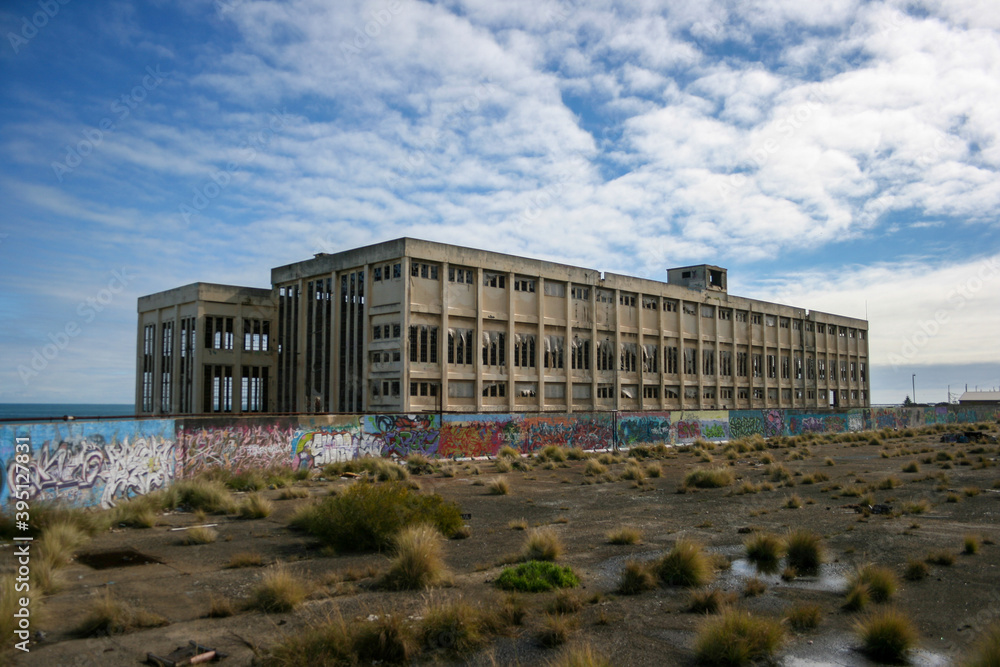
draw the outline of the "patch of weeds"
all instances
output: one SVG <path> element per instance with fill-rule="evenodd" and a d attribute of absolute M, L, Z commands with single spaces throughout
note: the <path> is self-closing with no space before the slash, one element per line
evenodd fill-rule
<path fill-rule="evenodd" d="M 955 554 L 944 550 L 928 553 L 925 559 L 926 562 L 933 565 L 946 566 L 950 566 L 954 564 L 955 560 Z"/>
<path fill-rule="evenodd" d="M 477 649 L 485 643 L 488 622 L 480 608 L 459 599 L 450 601 L 432 602 L 423 613 L 418 634 L 423 645 L 433 650 L 440 650 L 454 656 L 467 655 Z"/>
<path fill-rule="evenodd" d="M 855 629 L 862 643 L 862 651 L 878 662 L 897 663 L 905 662 L 909 652 L 916 644 L 918 634 L 909 618 L 898 610 L 888 608 L 875 611 L 857 623 Z"/>
<path fill-rule="evenodd" d="M 523 518 L 515 519 L 508 522 L 507 527 L 513 530 L 519 530 L 523 531 L 528 529 L 528 522 Z"/>
<path fill-rule="evenodd" d="M 546 607 L 547 612 L 553 614 L 571 614 L 579 612 L 583 607 L 583 600 L 576 593 L 565 589 L 558 592 Z"/>
<path fill-rule="evenodd" d="M 642 467 L 634 461 L 629 461 L 625 466 L 623 470 L 620 474 L 620 479 L 633 481 L 641 483 L 645 478 L 645 473 Z"/>
<path fill-rule="evenodd" d="M 192 511 L 201 510 L 214 514 L 232 514 L 238 510 L 238 505 L 227 487 L 219 481 L 201 479 L 183 480 L 174 484 L 164 491 L 164 506 L 169 509 L 184 508 Z"/>
<path fill-rule="evenodd" d="M 244 519 L 257 519 L 264 518 L 270 515 L 273 510 L 273 504 L 265 497 L 257 493 L 250 493 L 239 506 L 239 516 Z"/>
<path fill-rule="evenodd" d="M 908 473 L 917 473 L 920 469 L 918 464 L 916 461 L 912 461 L 902 467 L 902 471 Z"/>
<path fill-rule="evenodd" d="M 963 539 L 963 554 L 968 555 L 973 555 L 977 554 L 980 548 L 980 543 L 977 537 L 973 535 L 966 535 Z"/>
<path fill-rule="evenodd" d="M 1000 664 L 1000 624 L 995 624 L 987 629 L 973 648 L 968 659 L 962 663 L 966 667 L 994 667 Z"/>
<path fill-rule="evenodd" d="M 233 616 L 236 612 L 232 602 L 228 597 L 212 595 L 210 598 L 210 605 L 209 609 L 204 616 L 206 618 L 224 618 Z"/>
<path fill-rule="evenodd" d="M 871 596 L 869 588 L 866 584 L 858 582 L 854 582 L 847 590 L 843 607 L 845 611 L 855 612 L 860 611 L 867 607 L 871 600 Z"/>
<path fill-rule="evenodd" d="M 598 653 L 588 644 L 577 644 L 569 647 L 555 659 L 548 664 L 548 667 L 611 667 L 612 663 L 609 660 Z"/>
<path fill-rule="evenodd" d="M 310 495 L 308 489 L 301 487 L 286 487 L 281 490 L 278 497 L 279 500 L 285 500 L 305 498 Z"/>
<path fill-rule="evenodd" d="M 588 459 L 584 467 L 584 474 L 588 476 L 596 476 L 605 474 L 607 471 L 607 466 L 596 459 Z"/>
<path fill-rule="evenodd" d="M 800 509 L 803 505 L 803 501 L 797 494 L 793 494 L 792 496 L 787 499 L 784 506 L 789 509 Z"/>
<path fill-rule="evenodd" d="M 764 532 L 756 532 L 744 542 L 747 558 L 759 569 L 767 573 L 776 572 L 780 559 L 785 553 L 785 543 L 779 536 Z"/>
<path fill-rule="evenodd" d="M 543 620 L 537 636 L 541 645 L 547 648 L 553 648 L 565 643 L 576 628 L 577 624 L 576 619 L 570 616 L 546 614 Z"/>
<path fill-rule="evenodd" d="M 264 564 L 263 558 L 259 553 L 253 552 L 241 552 L 232 556 L 225 567 L 229 569 L 233 569 L 249 567 L 258 567 Z"/>
<path fill-rule="evenodd" d="M 926 499 L 921 499 L 918 501 L 910 502 L 903 505 L 904 512 L 908 514 L 921 514 L 925 513 L 931 509 L 931 503 Z"/>
<path fill-rule="evenodd" d="M 429 474 L 433 472 L 433 466 L 429 457 L 419 452 L 411 452 L 405 459 L 408 472 L 415 475 L 424 474 Z"/>
<path fill-rule="evenodd" d="M 706 665 L 735 666 L 770 661 L 783 643 L 784 633 L 780 623 L 766 617 L 752 615 L 746 611 L 728 610 L 719 617 L 708 618 L 699 629 L 695 642 L 695 656 L 698 663 Z"/>
<path fill-rule="evenodd" d="M 555 445 L 547 445 L 535 454 L 535 458 L 540 462 L 552 461 L 557 463 L 567 461 L 567 454 L 566 449 Z"/>
<path fill-rule="evenodd" d="M 946 503 L 957 503 L 961 502 L 961 496 L 955 493 L 949 493 L 946 497 Z"/>
<path fill-rule="evenodd" d="M 661 465 L 656 463 L 650 463 L 645 468 L 645 472 L 648 477 L 653 478 L 659 478 L 662 476 L 663 470 Z"/>
<path fill-rule="evenodd" d="M 834 463 L 833 459 L 832 459 L 828 457 L 824 459 L 823 460 L 823 464 L 825 465 L 832 466 L 837 464 L 835 463 Z"/>
<path fill-rule="evenodd" d="M 898 587 L 898 580 L 896 575 L 891 569 L 873 564 L 865 564 L 855 571 L 850 579 L 850 586 L 863 585 L 867 586 L 870 597 L 875 603 L 885 603 L 893 596 Z"/>
<path fill-rule="evenodd" d="M 495 584 L 502 589 L 526 592 L 542 592 L 558 588 L 570 588 L 579 585 L 579 580 L 571 568 L 559 566 L 548 561 L 531 561 L 512 567 L 505 568 L 497 578 Z"/>
<path fill-rule="evenodd" d="M 183 536 L 180 541 L 180 544 L 188 546 L 193 545 L 200 545 L 214 543 L 218 537 L 218 532 L 211 527 L 197 526 L 184 532 Z"/>
<path fill-rule="evenodd" d="M 501 457 L 496 459 L 494 463 L 497 473 L 509 473 L 513 468 L 512 464 L 510 459 L 505 457 Z"/>
<path fill-rule="evenodd" d="M 256 491 L 266 488 L 267 484 L 262 471 L 255 469 L 250 469 L 234 474 L 225 481 L 225 485 L 229 488 L 234 490 L 243 492 Z"/>
<path fill-rule="evenodd" d="M 980 487 L 971 486 L 969 487 L 965 487 L 961 490 L 966 497 L 973 497 L 978 496 L 981 492 Z"/>

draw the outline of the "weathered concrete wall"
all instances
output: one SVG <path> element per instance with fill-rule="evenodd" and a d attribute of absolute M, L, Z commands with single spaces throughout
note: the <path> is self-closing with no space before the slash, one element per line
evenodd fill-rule
<path fill-rule="evenodd" d="M 943 423 L 968 423 L 1000 420 L 1000 409 L 983 407 L 954 406 L 935 408 L 878 408 L 819 413 L 797 410 L 699 411 L 548 414 L 401 414 L 246 417 L 52 422 L 0 425 L 0 459 L 4 473 L 0 482 L 0 505 L 6 505 L 20 485 L 32 500 L 56 500 L 82 506 L 111 506 L 118 501 L 143 494 L 219 466 L 233 471 L 270 466 L 315 467 L 365 456 L 404 458 L 414 451 L 432 457 L 494 456 L 505 445 L 527 454 L 550 444 L 590 450 L 641 445 L 690 443 L 697 439 L 720 441 L 756 435 L 767 437 L 808 433 L 837 433 L 889 428 L 898 429 Z"/>

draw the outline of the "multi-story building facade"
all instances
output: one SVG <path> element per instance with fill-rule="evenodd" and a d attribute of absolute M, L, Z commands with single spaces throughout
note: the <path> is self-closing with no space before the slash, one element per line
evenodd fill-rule
<path fill-rule="evenodd" d="M 277 412 L 570 412 L 604 410 L 636 411 L 789 408 L 868 407 L 869 401 L 867 321 L 729 295 L 725 268 L 705 265 L 669 269 L 667 283 L 469 248 L 405 238 L 315 258 L 272 269 L 274 323 L 270 330 L 277 335 L 275 405 Z M 208 400 L 209 380 L 203 379 L 205 390 L 194 411 L 216 412 L 226 401 Z M 139 366 L 136 397 L 144 396 L 143 366 Z M 144 342 L 144 313 L 140 318 L 140 363 Z"/>
<path fill-rule="evenodd" d="M 136 365 L 136 414 L 166 414 L 275 412 L 276 397 L 272 388 L 276 375 L 276 346 L 272 337 L 275 310 L 272 290 L 201 283 L 188 285 L 138 299 L 139 320 Z"/>

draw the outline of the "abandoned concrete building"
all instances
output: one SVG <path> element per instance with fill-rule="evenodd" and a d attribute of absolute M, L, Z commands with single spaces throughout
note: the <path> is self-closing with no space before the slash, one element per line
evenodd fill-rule
<path fill-rule="evenodd" d="M 140 298 L 136 391 L 138 414 L 282 412 L 291 413 L 375 412 L 571 412 L 605 410 L 638 411 L 869 407 L 868 321 L 729 295 L 726 270 L 709 264 L 669 269 L 663 282 L 433 242 L 402 238 L 271 269 L 272 290 L 196 284 Z"/>

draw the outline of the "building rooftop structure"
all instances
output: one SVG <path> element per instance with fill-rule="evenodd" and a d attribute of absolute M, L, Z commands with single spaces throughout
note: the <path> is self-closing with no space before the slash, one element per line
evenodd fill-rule
<path fill-rule="evenodd" d="M 411 238 L 402 238 L 336 253 L 320 253 L 309 259 L 272 269 L 269 330 L 278 343 L 270 348 L 266 404 L 281 412 L 455 411 L 460 412 L 499 412 L 867 407 L 869 403 L 867 321 L 730 295 L 726 269 L 708 264 L 668 269 L 666 282 Z M 226 391 L 248 393 L 240 386 L 227 386 L 225 377 L 245 378 L 244 361 L 217 356 L 202 365 L 213 379 L 200 379 L 204 390 L 194 412 L 237 411 L 248 402 L 227 400 Z M 200 302 L 197 327 L 231 327 L 240 336 L 242 314 L 207 292 Z M 140 361 L 147 341 L 150 307 L 159 311 L 151 341 L 161 340 L 174 290 L 140 299 Z M 165 386 L 154 361 L 149 381 L 137 379 L 137 405 L 165 406 L 154 388 Z M 253 294 L 260 313 L 266 313 L 264 290 Z"/>
<path fill-rule="evenodd" d="M 965 391 L 959 398 L 959 404 L 1000 404 L 1000 391 Z"/>

